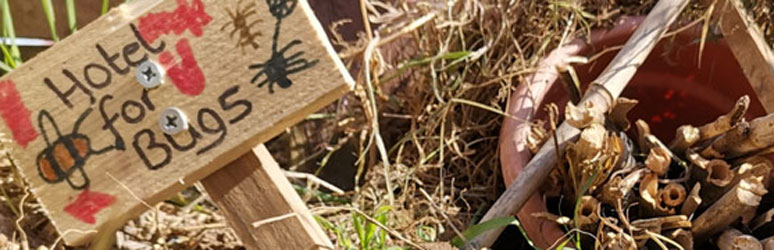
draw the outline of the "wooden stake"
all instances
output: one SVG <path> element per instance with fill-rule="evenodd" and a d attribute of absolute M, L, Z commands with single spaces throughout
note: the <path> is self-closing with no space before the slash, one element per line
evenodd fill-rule
<path fill-rule="evenodd" d="M 229 225 L 233 228 L 248 249 L 333 249 L 333 245 L 316 222 L 302 200 L 298 196 L 265 146 L 261 144 L 225 167 L 215 172 L 201 181 L 211 198 L 218 206 L 228 220 Z M 257 227 L 252 224 L 260 221 L 266 221 Z"/>
<path fill-rule="evenodd" d="M 771 82 L 774 77 L 774 54 L 764 38 L 760 30 L 751 18 L 747 15 L 741 0 L 721 0 L 717 2 L 717 9 L 716 14 L 718 17 L 719 25 L 727 44 L 739 63 L 748 81 L 752 87 L 765 110 L 769 113 L 774 112 L 774 93 L 772 95 Z"/>
<path fill-rule="evenodd" d="M 627 42 L 623 48 L 596 80 L 592 84 L 581 103 L 593 102 L 595 109 L 603 112 L 608 110 L 613 101 L 617 98 L 655 46 L 661 37 L 687 4 L 688 0 L 665 0 L 659 2 Z M 579 130 L 563 122 L 557 131 L 559 148 L 555 148 L 553 143 L 546 143 L 527 165 L 524 170 L 489 210 L 481 220 L 482 222 L 512 214 L 520 210 L 524 203 L 533 193 L 545 179 L 556 164 L 557 149 L 561 154 L 565 145 L 579 134 Z M 481 234 L 469 242 L 466 247 L 478 248 L 489 247 L 502 232 L 503 228 L 497 228 Z"/>
<path fill-rule="evenodd" d="M 748 235 L 743 234 L 743 233 L 736 229 L 730 228 L 723 232 L 719 237 L 717 241 L 717 245 L 720 250 L 763 250 L 762 244 L 755 237 Z"/>

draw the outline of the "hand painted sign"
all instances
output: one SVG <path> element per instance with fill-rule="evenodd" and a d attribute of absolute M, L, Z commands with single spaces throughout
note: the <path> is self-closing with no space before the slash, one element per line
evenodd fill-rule
<path fill-rule="evenodd" d="M 118 8 L 32 60 L 0 80 L 0 116 L 4 123 L 2 131 L 13 138 L 14 159 L 59 231 L 95 229 L 107 221 L 127 219 L 143 210 L 142 202 L 156 202 L 204 177 L 340 95 L 350 87 L 352 82 L 305 1 L 287 0 L 135 0 Z M 153 89 L 144 89 L 135 78 L 136 74 L 150 78 L 159 76 L 151 71 L 138 72 L 138 66 L 149 59 L 158 62 L 164 69 L 165 84 Z M 158 121 L 181 122 L 169 117 L 160 117 L 162 111 L 172 107 L 180 109 L 188 116 L 187 130 L 175 135 L 164 134 Z M 63 236 L 69 244 L 85 243 L 90 235 L 70 233 Z"/>

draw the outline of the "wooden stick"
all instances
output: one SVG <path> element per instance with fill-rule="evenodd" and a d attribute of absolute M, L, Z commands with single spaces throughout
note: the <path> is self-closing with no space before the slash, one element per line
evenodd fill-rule
<path fill-rule="evenodd" d="M 715 159 L 705 162 L 703 160 L 689 156 L 692 161 L 698 162 L 697 167 L 692 168 L 691 174 L 693 179 L 701 183 L 705 186 L 705 190 L 708 186 L 725 187 L 732 183 L 734 176 L 734 172 L 730 169 L 730 165 L 723 160 Z M 710 201 L 704 200 L 708 203 L 713 203 Z"/>
<path fill-rule="evenodd" d="M 769 113 L 774 112 L 774 95 L 772 95 L 771 80 L 774 79 L 774 53 L 769 45 L 766 41 L 757 25 L 746 13 L 746 9 L 743 5 L 743 1 L 735 0 L 721 0 L 717 2 L 716 15 L 719 15 L 718 22 L 724 38 L 730 49 L 739 63 L 748 81 L 752 87 L 765 110 Z"/>
<path fill-rule="evenodd" d="M 761 178 L 751 177 L 743 180 L 711 206 L 697 218 L 693 222 L 691 230 L 695 238 L 701 240 L 718 232 L 742 216 L 742 214 L 751 209 L 755 209 L 759 205 L 761 198 L 767 191 L 763 186 L 761 182 Z"/>
<path fill-rule="evenodd" d="M 702 202 L 702 199 L 699 194 L 701 189 L 701 185 L 700 183 L 696 183 L 690 192 L 680 211 L 680 214 L 687 216 L 689 216 L 694 213 L 699 206 Z"/>
<path fill-rule="evenodd" d="M 700 133 L 699 129 L 693 126 L 689 125 L 683 125 L 677 129 L 675 137 L 669 146 L 670 150 L 681 155 L 685 152 L 686 148 L 687 149 L 700 140 Z"/>
<path fill-rule="evenodd" d="M 746 137 L 738 142 L 730 145 L 725 152 L 719 152 L 724 153 L 727 158 L 734 158 L 742 156 L 774 146 L 774 114 L 769 114 L 769 115 L 757 118 L 749 122 L 749 130 L 745 133 Z"/>
<path fill-rule="evenodd" d="M 250 249 L 334 249 L 327 236 L 314 219 L 304 203 L 292 187 L 264 145 L 261 144 L 251 151 L 201 181 L 211 198 L 218 206 L 228 220 L 228 224 L 232 227 L 244 244 Z M 265 222 L 262 226 L 256 227 L 251 224 L 257 221 Z"/>
<path fill-rule="evenodd" d="M 751 225 L 750 223 L 750 228 L 754 229 L 752 230 L 757 230 L 757 229 L 767 225 L 770 225 L 774 223 L 774 208 L 773 208 L 762 214 L 753 219 Z"/>
<path fill-rule="evenodd" d="M 717 118 L 716 120 L 712 122 L 699 127 L 699 129 L 701 140 L 711 139 L 728 131 L 738 122 L 743 118 L 749 106 L 750 101 L 749 96 L 745 95 L 738 100 L 730 112 Z"/>
<path fill-rule="evenodd" d="M 710 203 L 711 203 L 718 199 L 732 188 L 736 184 L 742 180 L 751 177 L 759 177 L 763 178 L 763 182 L 764 187 L 768 187 L 769 176 L 772 166 L 772 162 L 765 157 L 760 156 L 756 156 L 745 159 L 742 161 L 741 165 L 734 170 L 733 178 L 730 183 L 724 186 L 708 185 L 701 193 L 703 199 Z"/>
<path fill-rule="evenodd" d="M 719 237 L 717 241 L 717 245 L 720 250 L 763 250 L 762 244 L 755 237 L 748 235 L 744 234 L 738 230 L 733 228 L 731 228 L 724 231 Z"/>
<path fill-rule="evenodd" d="M 665 0 L 659 2 L 627 42 L 621 51 L 601 74 L 592 84 L 581 103 L 593 102 L 595 109 L 605 112 L 614 100 L 618 97 L 665 32 L 679 15 L 687 4 L 689 0 Z M 566 143 L 579 135 L 579 130 L 563 122 L 557 132 L 559 148 L 555 148 L 553 143 L 546 143 L 527 165 L 524 170 L 488 211 L 481 220 L 482 222 L 512 214 L 520 210 L 524 203 L 545 179 L 557 163 L 557 150 L 561 153 Z M 483 233 L 471 240 L 466 247 L 481 248 L 490 246 L 502 232 L 503 228 L 497 228 Z"/>
<path fill-rule="evenodd" d="M 774 250 L 774 237 L 771 237 L 761 240 L 761 244 L 762 244 L 764 250 Z"/>
<path fill-rule="evenodd" d="M 686 230 L 681 228 L 675 230 L 668 234 L 667 235 L 668 237 L 678 243 L 685 250 L 693 250 L 694 243 L 693 236 L 689 230 Z"/>

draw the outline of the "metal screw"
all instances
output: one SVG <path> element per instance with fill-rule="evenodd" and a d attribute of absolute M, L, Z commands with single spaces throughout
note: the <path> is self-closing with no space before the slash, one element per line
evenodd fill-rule
<path fill-rule="evenodd" d="M 158 124 L 163 132 L 170 135 L 174 135 L 179 133 L 188 129 L 188 118 L 183 111 L 175 107 L 171 107 L 164 110 L 158 120 Z"/>
<path fill-rule="evenodd" d="M 162 66 L 156 62 L 152 60 L 146 60 L 138 66 L 135 75 L 136 79 L 144 88 L 149 89 L 154 88 L 158 86 L 163 83 L 165 72 Z"/>

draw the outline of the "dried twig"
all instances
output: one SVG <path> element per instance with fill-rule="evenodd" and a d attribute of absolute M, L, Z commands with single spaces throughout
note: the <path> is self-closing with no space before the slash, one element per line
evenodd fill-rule
<path fill-rule="evenodd" d="M 743 249 L 748 250 L 762 250 L 763 248 L 761 244 L 755 237 L 748 235 L 744 234 L 738 230 L 731 228 L 729 228 L 722 233 L 718 238 L 717 245 L 720 250 L 739 250 Z"/>
<path fill-rule="evenodd" d="M 743 180 L 711 206 L 693 221 L 693 225 L 691 230 L 694 235 L 694 237 L 701 240 L 713 234 L 718 232 L 742 216 L 742 214 L 749 210 L 754 209 L 759 205 L 762 196 L 768 192 L 763 186 L 761 182 L 761 178 L 751 177 Z"/>
<path fill-rule="evenodd" d="M 705 140 L 713 138 L 724 133 L 728 131 L 738 122 L 743 119 L 749 105 L 750 101 L 749 97 L 745 95 L 738 100 L 730 112 L 717 118 L 716 120 L 703 126 L 699 127 L 699 131 L 701 140 Z"/>

